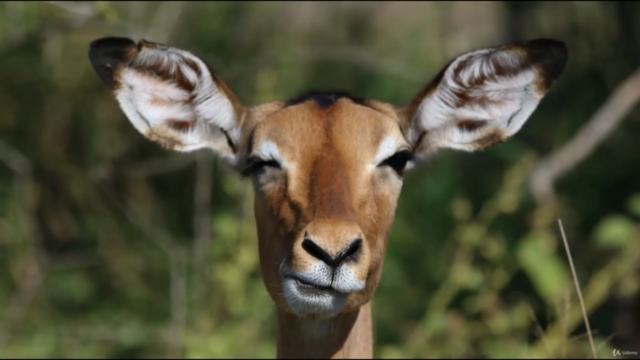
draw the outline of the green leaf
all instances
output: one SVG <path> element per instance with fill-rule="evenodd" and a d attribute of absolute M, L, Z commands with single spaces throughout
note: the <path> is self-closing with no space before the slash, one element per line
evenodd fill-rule
<path fill-rule="evenodd" d="M 609 247 L 624 247 L 629 244 L 633 236 L 635 229 L 634 223 L 628 218 L 622 215 L 611 215 L 602 220 L 597 226 L 595 232 L 595 237 L 597 244 Z"/>
<path fill-rule="evenodd" d="M 494 339 L 481 340 L 480 346 L 487 359 L 512 359 L 521 358 L 523 353 L 526 351 L 526 344 L 524 344 L 515 340 L 507 339 L 496 340 Z"/>
<path fill-rule="evenodd" d="M 117 13 L 116 9 L 111 6 L 108 1 L 96 1 L 95 3 L 96 7 L 102 14 L 108 22 L 113 23 L 119 20 L 118 11 Z"/>
<path fill-rule="evenodd" d="M 435 311 L 430 313 L 428 317 L 425 325 L 425 329 L 428 334 L 438 334 L 443 331 L 446 324 L 446 314 L 441 311 Z"/>
<path fill-rule="evenodd" d="M 66 271 L 49 277 L 48 282 L 49 291 L 48 294 L 51 300 L 62 306 L 69 307 L 75 307 L 89 304 L 96 293 L 95 285 L 85 273 L 78 272 Z"/>
<path fill-rule="evenodd" d="M 627 206 L 629 211 L 633 214 L 640 217 L 640 193 L 632 195 L 628 201 Z"/>
<path fill-rule="evenodd" d="M 552 304 L 570 287 L 571 283 L 565 259 L 561 259 L 557 253 L 553 244 L 554 240 L 551 234 L 547 232 L 538 232 L 525 237 L 521 242 L 518 249 L 518 259 L 526 273 L 533 283 L 537 290 L 542 296 L 548 304 Z"/>

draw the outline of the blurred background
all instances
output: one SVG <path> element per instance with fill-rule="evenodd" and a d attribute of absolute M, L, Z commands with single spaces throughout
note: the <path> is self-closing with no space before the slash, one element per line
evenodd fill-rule
<path fill-rule="evenodd" d="M 186 154 L 167 152 L 136 133 L 90 65 L 87 53 L 90 40 L 113 35 L 166 43 L 194 52 L 210 65 L 246 105 L 285 99 L 309 89 L 339 89 L 404 106 L 452 57 L 477 48 L 542 37 L 557 38 L 569 44 L 568 68 L 520 132 L 508 142 L 481 153 L 444 152 L 406 178 L 388 248 L 382 279 L 373 303 L 376 358 L 446 358 L 543 358 L 592 357 L 589 342 L 557 220 L 562 218 L 599 358 L 611 358 L 614 350 L 640 352 L 640 110 L 635 104 L 640 96 L 640 3 L 636 2 L 90 2 L 8 2 L 0 2 L 0 356 L 26 358 L 275 357 L 275 311 L 260 277 L 251 185 L 205 152 Z"/>

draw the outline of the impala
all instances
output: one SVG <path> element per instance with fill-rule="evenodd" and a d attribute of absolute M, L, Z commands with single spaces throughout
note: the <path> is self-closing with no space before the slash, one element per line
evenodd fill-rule
<path fill-rule="evenodd" d="M 384 102 L 352 96 L 342 92 L 311 92 L 287 101 L 277 101 L 250 107 L 242 104 L 222 80 L 200 59 L 188 51 L 143 40 L 137 43 L 127 38 L 107 37 L 90 43 L 89 57 L 97 74 L 112 90 L 125 116 L 144 137 L 167 148 L 185 152 L 208 147 L 227 164 L 252 181 L 255 194 L 254 210 L 259 240 L 260 266 L 264 284 L 276 306 L 278 325 L 277 352 L 278 358 L 371 358 L 373 354 L 371 301 L 380 279 L 389 234 L 405 174 L 441 149 L 448 148 L 472 152 L 499 144 L 515 134 L 523 125 L 565 68 L 568 50 L 562 41 L 540 39 L 469 52 L 454 59 L 404 107 L 398 108 Z"/>

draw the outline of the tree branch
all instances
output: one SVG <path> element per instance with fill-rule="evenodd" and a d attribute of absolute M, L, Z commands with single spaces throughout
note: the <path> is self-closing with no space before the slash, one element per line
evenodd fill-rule
<path fill-rule="evenodd" d="M 71 13 L 86 17 L 90 17 L 94 16 L 97 10 L 94 6 L 90 4 L 74 2 L 52 1 L 43 1 L 46 3 L 53 5 L 62 9 L 70 13 Z"/>
<path fill-rule="evenodd" d="M 46 254 L 41 248 L 41 235 L 36 218 L 36 210 L 37 204 L 34 200 L 37 185 L 32 178 L 33 164 L 25 155 L 0 140 L 0 161 L 5 163 L 8 167 L 16 173 L 15 183 L 16 193 L 20 194 L 20 201 L 25 221 L 24 225 L 27 230 L 30 252 L 29 266 L 24 277 L 18 284 L 19 288 L 11 299 L 3 320 L 0 324 L 0 350 L 9 341 L 13 333 L 12 328 L 25 316 L 43 281 L 46 276 L 46 269 L 47 261 Z"/>
<path fill-rule="evenodd" d="M 536 200 L 539 204 L 552 202 L 555 198 L 553 187 L 555 181 L 564 175 L 589 156 L 595 149 L 616 127 L 626 116 L 640 99 L 640 69 L 638 69 L 619 86 L 606 101 L 603 105 L 579 131 L 577 135 L 562 147 L 545 158 L 539 163 L 530 176 L 530 188 Z"/>
<path fill-rule="evenodd" d="M 114 193 L 105 186 L 98 185 L 109 199 L 118 207 L 129 220 L 131 224 L 144 234 L 162 250 L 167 255 L 170 268 L 170 290 L 169 297 L 170 301 L 171 323 L 171 335 L 174 341 L 169 344 L 168 354 L 170 358 L 177 358 L 182 356 L 182 341 L 186 326 L 187 306 L 186 292 L 187 288 L 186 258 L 184 249 L 166 232 L 161 227 L 152 224 L 141 216 L 140 214 L 118 200 Z"/>
<path fill-rule="evenodd" d="M 4 141 L 0 139 L 0 162 L 2 162 L 17 174 L 23 177 L 30 176 L 32 169 L 31 163 L 28 158 L 17 150 L 7 145 Z"/>
<path fill-rule="evenodd" d="M 146 38 L 152 41 L 160 43 L 166 43 L 170 40 L 174 30 L 179 21 L 180 17 L 188 2 L 180 1 L 165 1 L 160 5 L 156 11 L 156 15 L 146 33 Z"/>
<path fill-rule="evenodd" d="M 170 263 L 170 278 L 171 328 L 171 336 L 174 341 L 168 344 L 168 358 L 183 358 L 183 341 L 186 328 L 187 314 L 187 280 L 186 257 L 182 247 L 176 247 L 175 252 L 171 258 Z"/>
<path fill-rule="evenodd" d="M 16 51 L 26 44 L 39 41 L 52 30 L 60 30 L 64 31 L 73 30 L 77 30 L 89 25 L 93 22 L 102 18 L 102 13 L 94 6 L 89 6 L 74 4 L 63 3 L 54 1 L 48 1 L 43 3 L 53 5 L 68 12 L 67 21 L 46 20 L 39 24 L 34 28 L 30 30 L 23 30 L 16 32 L 15 36 L 5 40 L 0 48 L 0 60 L 10 57 Z"/>
<path fill-rule="evenodd" d="M 6 314 L 0 326 L 0 350 L 9 341 L 12 334 L 11 330 L 27 312 L 43 281 L 44 275 L 37 260 L 37 256 L 33 256 L 26 273 L 24 277 L 20 282 L 20 287 L 13 296 L 6 310 Z"/>
<path fill-rule="evenodd" d="M 200 300 L 206 287 L 205 281 L 209 278 L 205 275 L 207 271 L 207 251 L 212 242 L 211 225 L 211 198 L 213 183 L 213 174 L 212 157 L 208 152 L 199 154 L 196 166 L 196 175 L 194 203 L 194 217 L 193 221 L 194 235 L 194 239 L 192 252 L 193 261 L 194 281 L 193 290 L 195 299 Z"/>

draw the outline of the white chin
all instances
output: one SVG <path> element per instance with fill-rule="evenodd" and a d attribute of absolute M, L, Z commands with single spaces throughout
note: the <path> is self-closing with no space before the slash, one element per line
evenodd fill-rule
<path fill-rule="evenodd" d="M 283 278 L 283 285 L 284 295 L 287 303 L 294 313 L 299 316 L 309 316 L 321 318 L 327 318 L 335 316 L 343 307 L 346 301 L 348 295 L 334 290 L 317 289 L 301 285 L 294 279 L 290 278 Z"/>

